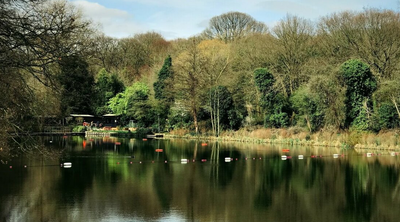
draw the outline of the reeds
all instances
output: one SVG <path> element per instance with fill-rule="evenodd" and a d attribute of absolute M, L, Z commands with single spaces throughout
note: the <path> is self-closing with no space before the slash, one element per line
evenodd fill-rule
<path fill-rule="evenodd" d="M 206 133 L 201 135 L 195 136 L 189 134 L 189 131 L 184 129 L 171 131 L 167 136 L 171 137 L 192 138 L 199 138 L 211 140 L 226 141 L 251 142 L 256 143 L 281 144 L 290 145 L 301 145 L 325 147 L 348 148 L 388 149 L 393 150 L 400 149 L 400 130 L 384 131 L 377 134 L 372 132 L 348 131 L 339 131 L 331 129 L 323 129 L 317 132 L 311 134 L 307 129 L 298 127 L 293 127 L 281 129 L 258 127 L 260 128 L 245 128 L 235 131 L 225 131 L 218 137 L 205 135 L 212 135 Z"/>

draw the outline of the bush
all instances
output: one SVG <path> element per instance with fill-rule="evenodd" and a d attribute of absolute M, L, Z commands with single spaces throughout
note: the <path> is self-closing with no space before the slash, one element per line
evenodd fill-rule
<path fill-rule="evenodd" d="M 266 116 L 265 125 L 265 127 L 271 127 L 280 128 L 287 127 L 289 124 L 289 119 L 287 113 L 281 112 L 282 113 L 277 113 L 269 115 Z"/>
<path fill-rule="evenodd" d="M 357 130 L 365 131 L 369 130 L 371 123 L 370 125 L 370 120 L 368 119 L 367 114 L 365 109 L 361 109 L 359 114 L 354 120 L 352 123 L 352 127 Z"/>
<path fill-rule="evenodd" d="M 346 133 L 344 140 L 344 144 L 349 148 L 354 148 L 356 145 L 361 143 L 361 139 L 362 135 L 361 131 L 356 130 L 352 130 L 352 131 Z"/>
<path fill-rule="evenodd" d="M 399 126 L 399 119 L 397 115 L 397 111 L 394 105 L 390 103 L 384 103 L 379 107 L 378 111 L 379 115 L 379 124 L 382 129 L 391 129 Z"/>
<path fill-rule="evenodd" d="M 84 126 L 77 126 L 73 128 L 72 132 L 79 133 L 85 132 L 86 131 L 86 127 Z"/>
<path fill-rule="evenodd" d="M 144 136 L 148 134 L 152 134 L 152 130 L 148 128 L 139 128 L 135 131 L 135 135 L 137 136 L 141 136 L 140 137 Z"/>

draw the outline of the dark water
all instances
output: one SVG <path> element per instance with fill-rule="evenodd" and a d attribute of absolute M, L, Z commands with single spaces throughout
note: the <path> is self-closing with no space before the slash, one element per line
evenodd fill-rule
<path fill-rule="evenodd" d="M 0 221 L 308 221 L 400 221 L 400 159 L 382 151 L 371 157 L 364 156 L 367 151 L 359 152 L 328 148 L 276 147 L 266 145 L 231 143 L 212 143 L 202 146 L 202 141 L 168 140 L 147 140 L 107 138 L 87 139 L 81 137 L 55 138 L 37 138 L 46 145 L 46 149 L 39 149 L 35 152 L 27 152 L 8 159 L 3 154 L 0 169 Z M 64 168 L 59 165 L 65 162 L 72 162 L 72 168 Z M 280 159 L 283 154 L 293 158 L 285 160 Z M 340 158 L 332 158 L 335 153 L 340 154 Z M 181 159 L 188 159 L 188 163 L 182 164 Z M 305 155 L 303 160 L 298 159 L 299 154 Z M 290 149 L 289 153 L 284 153 L 282 149 Z M 225 162 L 226 157 L 231 158 L 231 162 Z M 164 152 L 154 152 L 160 148 Z"/>

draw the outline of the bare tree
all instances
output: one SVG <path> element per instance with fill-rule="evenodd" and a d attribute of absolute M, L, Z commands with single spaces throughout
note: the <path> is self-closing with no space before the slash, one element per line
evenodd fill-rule
<path fill-rule="evenodd" d="M 218 40 L 207 40 L 201 42 L 198 47 L 199 47 L 201 53 L 205 60 L 205 76 L 209 90 L 209 105 L 207 105 L 208 110 L 210 111 L 212 128 L 214 135 L 219 136 L 221 130 L 220 117 L 221 110 L 220 109 L 220 97 L 218 88 L 224 80 L 225 76 L 228 72 L 230 61 L 230 53 L 229 46 Z"/>
<path fill-rule="evenodd" d="M 322 18 L 319 27 L 319 35 L 324 36 L 324 40 L 325 52 L 329 55 L 342 57 L 344 61 L 353 56 L 359 57 L 369 64 L 372 70 L 379 80 L 383 78 L 392 79 L 395 72 L 398 68 L 398 59 L 400 55 L 400 42 L 397 40 L 400 39 L 400 17 L 399 13 L 389 10 L 371 9 L 367 9 L 360 13 L 346 12 L 338 13 Z"/>
<path fill-rule="evenodd" d="M 196 133 L 200 132 L 199 131 L 198 120 L 198 115 L 202 100 L 201 96 L 202 96 L 205 84 L 205 69 L 206 59 L 201 53 L 198 47 L 198 39 L 192 38 L 187 46 L 186 50 L 179 55 L 175 60 L 174 67 L 174 72 L 175 74 L 174 79 L 175 83 L 174 87 L 176 99 L 180 101 L 190 112 L 193 118 Z"/>
<path fill-rule="evenodd" d="M 90 50 L 92 55 L 93 63 L 98 64 L 97 70 L 104 68 L 109 72 L 111 72 L 117 70 L 121 68 L 121 62 L 119 50 L 119 40 L 111 37 L 106 36 L 103 34 L 101 34 L 94 37 L 93 40 L 92 46 Z"/>
<path fill-rule="evenodd" d="M 79 11 L 66 1 L 54 1 L 50 2 L 44 1 L 29 0 L 21 1 L 16 0 L 14 1 L 7 1 L 6 4 L 1 6 L 0 29 L 0 63 L 7 67 L 22 69 L 28 72 L 45 85 L 51 85 L 53 77 L 50 71 L 49 66 L 56 63 L 63 56 L 81 53 L 86 47 L 88 36 L 92 33 L 90 28 L 90 22 L 83 20 Z"/>
<path fill-rule="evenodd" d="M 283 90 L 282 91 L 287 95 L 292 94 L 299 86 L 302 83 L 306 80 L 306 77 L 302 71 L 302 68 L 310 57 L 312 49 L 311 40 L 313 39 L 314 31 L 313 25 L 307 20 L 294 16 L 288 15 L 283 19 L 274 27 L 273 32 L 277 39 L 277 43 L 278 49 L 276 53 L 277 57 L 277 63 L 275 67 L 280 75 L 278 82 L 281 82 Z"/>
<path fill-rule="evenodd" d="M 34 115 L 33 104 L 35 100 L 35 94 L 28 81 L 31 81 L 32 77 L 45 86 L 49 86 L 55 89 L 55 82 L 54 78 L 57 68 L 59 62 L 62 57 L 72 55 L 84 53 L 87 47 L 89 36 L 92 32 L 90 26 L 90 22 L 83 19 L 79 11 L 66 1 L 24 0 L 0 0 L 0 89 L 2 96 L 0 99 L 0 125 L 3 126 L 0 131 L 20 132 L 24 130 L 24 125 L 31 127 L 33 124 L 26 121 L 25 117 Z"/>
<path fill-rule="evenodd" d="M 249 35 L 257 33 L 266 33 L 268 30 L 267 26 L 264 23 L 256 21 L 255 19 L 248 15 L 244 13 L 236 12 L 230 12 L 211 18 L 209 23 L 209 27 L 203 32 L 203 36 L 210 39 L 214 39 L 214 38 L 222 40 L 226 43 L 231 42 Z"/>

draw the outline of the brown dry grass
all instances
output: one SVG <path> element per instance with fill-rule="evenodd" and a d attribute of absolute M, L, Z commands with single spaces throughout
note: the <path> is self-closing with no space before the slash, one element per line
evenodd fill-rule
<path fill-rule="evenodd" d="M 189 130 L 185 129 L 176 129 L 171 131 L 170 130 L 169 134 L 177 136 L 184 136 L 188 134 L 189 132 Z"/>
<path fill-rule="evenodd" d="M 271 139 L 273 134 L 273 133 L 272 129 L 257 129 L 255 130 L 250 133 L 247 134 L 249 135 L 245 135 L 253 138 L 262 139 Z"/>
<path fill-rule="evenodd" d="M 341 131 L 330 129 L 323 129 L 312 134 L 305 128 L 294 127 L 283 129 L 265 128 L 259 127 L 257 128 L 243 128 L 237 131 L 224 131 L 218 138 L 208 137 L 211 139 L 229 141 L 237 141 L 248 142 L 285 144 L 308 145 L 330 147 L 356 147 L 380 149 L 400 149 L 400 130 L 383 131 L 379 133 L 351 131 Z M 180 129 L 171 132 L 170 134 L 181 137 L 187 136 L 190 130 Z"/>

